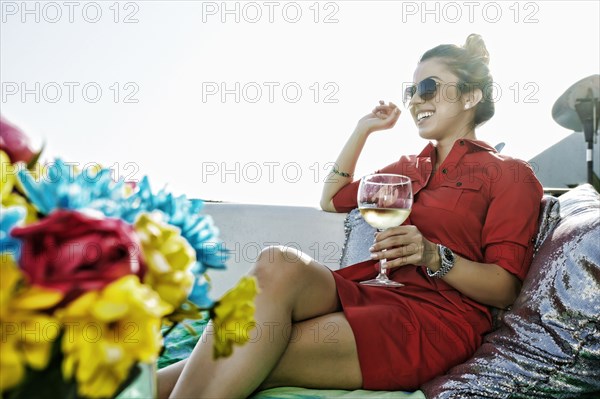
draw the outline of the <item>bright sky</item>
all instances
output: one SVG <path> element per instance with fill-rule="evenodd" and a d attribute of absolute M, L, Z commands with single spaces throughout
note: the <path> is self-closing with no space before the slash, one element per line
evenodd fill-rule
<path fill-rule="evenodd" d="M 491 56 L 490 67 L 497 83 L 496 116 L 478 131 L 478 137 L 492 144 L 507 142 L 503 152 L 527 160 L 571 133 L 554 122 L 550 113 L 555 100 L 574 82 L 600 71 L 599 1 L 458 1 L 454 2 L 418 1 L 263 1 L 249 2 L 153 1 L 41 2 L 1 1 L 2 18 L 0 46 L 1 114 L 27 131 L 37 143 L 46 142 L 46 160 L 56 156 L 84 165 L 94 162 L 113 168 L 115 174 L 135 179 L 148 174 L 156 188 L 167 184 L 173 192 L 196 198 L 237 202 L 318 206 L 323 179 L 358 120 L 382 99 L 401 104 L 403 82 L 410 82 L 416 63 L 423 52 L 441 43 L 462 44 L 470 32 L 482 34 Z M 358 163 L 357 175 L 365 174 L 395 161 L 400 155 L 418 152 L 424 145 L 405 109 L 394 129 L 372 135 Z"/>

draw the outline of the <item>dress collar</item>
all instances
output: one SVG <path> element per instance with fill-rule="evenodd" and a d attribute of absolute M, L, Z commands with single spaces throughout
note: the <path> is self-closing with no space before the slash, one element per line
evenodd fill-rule
<path fill-rule="evenodd" d="M 459 139 L 454 142 L 452 149 L 456 148 L 458 146 L 466 146 L 467 148 L 466 153 L 470 153 L 483 150 L 488 152 L 497 153 L 496 149 L 487 143 L 483 141 L 479 140 L 465 139 Z M 435 155 L 434 151 L 436 146 L 430 141 L 417 157 L 422 158 L 433 158 Z"/>

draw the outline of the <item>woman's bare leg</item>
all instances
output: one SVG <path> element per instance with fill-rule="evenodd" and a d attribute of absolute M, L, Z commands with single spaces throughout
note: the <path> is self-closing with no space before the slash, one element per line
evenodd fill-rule
<path fill-rule="evenodd" d="M 296 386 L 308 388 L 323 389 L 329 388 L 354 390 L 362 387 L 362 378 L 354 335 L 348 322 L 343 313 L 339 312 L 326 315 L 294 324 L 294 331 L 286 350 L 273 370 L 260 387 L 262 389 L 283 386 Z"/>
<path fill-rule="evenodd" d="M 294 324 L 288 346 L 273 370 L 264 382 L 259 386 L 258 390 L 282 386 L 296 386 L 319 389 L 332 388 L 353 390 L 362 387 L 362 377 L 353 333 L 343 313 L 339 312 L 326 315 Z M 186 359 L 161 370 L 159 398 L 167 398 L 170 391 L 175 384 L 187 360 Z M 169 387 L 169 392 L 164 391 Z"/>
<path fill-rule="evenodd" d="M 288 347 L 296 351 L 284 356 L 293 333 L 291 323 L 339 312 L 340 306 L 331 272 L 305 255 L 295 250 L 278 247 L 270 247 L 263 251 L 250 273 L 258 279 L 261 292 L 256 299 L 256 329 L 251 335 L 251 342 L 235 349 L 231 357 L 214 361 L 212 357 L 213 338 L 208 327 L 187 362 L 174 365 L 159 375 L 159 388 L 162 393 L 169 391 L 171 385 L 176 382 L 170 397 L 176 398 L 247 397 L 269 377 L 266 387 L 285 383 L 285 371 L 290 369 L 286 356 L 291 360 L 299 347 L 293 343 Z M 344 318 L 338 314 L 337 319 L 341 333 L 339 343 L 327 342 L 328 348 L 339 346 L 333 352 L 348 354 L 359 380 L 351 382 L 353 386 L 360 386 L 360 373 L 353 334 Z M 320 356 L 318 351 L 313 351 L 312 357 L 303 361 L 319 360 L 311 364 L 316 368 L 331 352 Z M 273 370 L 279 364 L 278 372 Z"/>
<path fill-rule="evenodd" d="M 184 359 L 159 370 L 158 371 L 157 380 L 158 399 L 167 399 L 170 395 L 188 359 Z"/>

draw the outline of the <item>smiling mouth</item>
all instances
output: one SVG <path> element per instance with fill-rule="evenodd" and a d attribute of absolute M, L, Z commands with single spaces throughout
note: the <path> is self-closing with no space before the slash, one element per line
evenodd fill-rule
<path fill-rule="evenodd" d="M 424 112 L 419 112 L 417 115 L 417 122 L 420 122 L 430 117 L 435 113 L 431 111 L 426 111 Z"/>

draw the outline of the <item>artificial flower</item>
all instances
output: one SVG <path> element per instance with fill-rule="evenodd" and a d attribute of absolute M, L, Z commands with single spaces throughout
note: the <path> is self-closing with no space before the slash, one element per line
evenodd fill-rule
<path fill-rule="evenodd" d="M 121 278 L 108 285 L 101 291 L 91 291 L 84 294 L 64 308 L 57 312 L 66 329 L 62 339 L 62 349 L 64 354 L 63 373 L 66 379 L 76 378 L 79 395 L 92 398 L 112 396 L 120 385 L 125 380 L 134 364 L 141 362 L 152 362 L 156 360 L 162 344 L 162 337 L 160 333 L 161 318 L 173 311 L 172 306 L 162 300 L 158 294 L 145 285 L 141 284 L 137 276 L 129 275 Z"/>
<path fill-rule="evenodd" d="M 37 220 L 37 211 L 32 205 L 27 202 L 25 198 L 20 195 L 14 190 L 15 186 L 19 188 L 19 181 L 16 177 L 17 171 L 23 165 L 12 164 L 11 160 L 5 152 L 0 150 L 0 181 L 2 185 L 0 188 L 0 202 L 2 206 L 6 208 L 14 206 L 20 206 L 26 211 L 25 220 L 26 223 L 31 223 Z"/>
<path fill-rule="evenodd" d="M 254 325 L 254 297 L 257 291 L 255 279 L 246 278 L 216 304 L 208 297 L 209 283 L 206 268 L 224 268 L 227 255 L 211 217 L 201 213 L 203 201 L 174 196 L 165 189 L 153 194 L 146 176 L 139 183 L 113 179 L 113 170 L 94 165 L 83 170 L 60 159 L 41 165 L 22 132 L 3 122 L 0 145 L 1 181 L 0 248 L 3 262 L 0 278 L 0 320 L 3 335 L 0 346 L 0 392 L 14 399 L 64 397 L 111 397 L 135 375 L 135 367 L 142 362 L 154 362 L 162 351 L 161 324 L 165 326 L 165 335 L 179 325 L 189 329 L 185 319 L 204 319 L 212 315 L 217 333 L 214 352 L 216 357 L 229 356 L 234 344 L 240 345 L 248 341 L 248 333 Z M 237 329 L 237 335 L 231 336 L 231 329 Z"/>
<path fill-rule="evenodd" d="M 134 225 L 134 229 L 141 242 L 142 249 L 148 268 L 144 282 L 154 289 L 162 298 L 176 309 L 185 301 L 192 289 L 194 281 L 194 276 L 191 270 L 196 261 L 195 252 L 188 242 L 180 235 L 179 229 L 162 221 L 162 214 L 157 211 L 150 214 L 146 213 L 140 214 Z"/>
<path fill-rule="evenodd" d="M 13 167 L 10 157 L 6 153 L 5 151 L 0 150 L 0 182 L 3 184 L 0 188 L 0 198 L 3 204 L 5 198 L 11 193 L 15 182 L 16 171 L 16 167 Z"/>
<path fill-rule="evenodd" d="M 227 253 L 222 242 L 217 238 L 219 232 L 210 216 L 200 213 L 204 204 L 202 200 L 189 200 L 184 195 L 177 197 L 163 189 L 156 193 L 152 192 L 148 178 L 144 176 L 137 186 L 137 191 L 123 202 L 121 218 L 133 223 L 139 214 L 144 212 L 148 213 L 158 210 L 164 214 L 165 222 L 179 228 L 183 237 L 189 242 L 196 252 L 196 265 L 194 269 L 197 275 L 204 273 L 207 267 L 220 269 L 225 267 L 225 262 L 227 258 Z"/>
<path fill-rule="evenodd" d="M 24 215 L 23 223 L 26 225 L 34 223 L 38 220 L 36 208 L 31 204 L 21 195 L 13 191 L 7 197 L 3 198 L 2 205 L 7 208 L 14 207 L 20 207 L 25 211 Z"/>
<path fill-rule="evenodd" d="M 28 286 L 24 284 L 22 273 L 8 253 L 0 253 L 0 326 L 2 333 L 0 347 L 0 392 L 13 388 L 20 382 L 24 375 L 26 366 L 36 369 L 44 369 L 48 363 L 52 342 L 57 338 L 60 329 L 57 321 L 53 317 L 41 312 L 54 306 L 62 299 L 62 295 L 59 291 L 49 290 L 34 286 Z"/>
<path fill-rule="evenodd" d="M 22 251 L 19 263 L 32 284 L 60 290 L 71 300 L 87 290 L 100 289 L 109 283 L 125 275 L 134 274 L 143 279 L 146 269 L 139 252 L 139 242 L 131 226 L 119 219 L 92 216 L 76 211 L 57 210 L 38 222 L 27 226 L 12 228 L 11 234 L 22 241 Z"/>
<path fill-rule="evenodd" d="M 21 252 L 21 243 L 11 235 L 12 229 L 22 223 L 26 214 L 25 208 L 17 206 L 5 207 L 0 205 L 0 254 L 1 252 L 3 257 L 9 254 L 18 260 L 18 258 Z"/>
<path fill-rule="evenodd" d="M 88 208 L 97 210 L 109 217 L 121 218 L 132 225 L 140 213 L 150 213 L 159 209 L 165 216 L 165 222 L 179 228 L 182 235 L 196 251 L 196 265 L 194 269 L 199 276 L 208 268 L 223 269 L 228 256 L 223 244 L 218 238 L 218 230 L 210 216 L 200 213 L 204 202 L 200 200 L 190 200 L 183 196 L 175 197 L 164 189 L 155 194 L 152 192 L 148 178 L 144 176 L 131 194 L 131 186 L 125 183 L 123 179 L 116 182 L 112 179 L 113 172 L 109 169 L 102 169 L 98 172 L 90 173 L 86 171 L 80 173 L 58 158 L 52 165 L 46 167 L 47 171 L 40 176 L 36 176 L 27 170 L 18 170 L 17 179 L 29 199 L 41 213 L 45 215 L 59 208 L 76 210 Z"/>
<path fill-rule="evenodd" d="M 188 300 L 195 305 L 200 308 L 206 309 L 212 306 L 214 303 L 209 296 L 209 291 L 211 287 L 210 277 L 205 273 L 196 277 L 191 293 L 188 296 Z"/>
<path fill-rule="evenodd" d="M 0 149 L 7 153 L 13 162 L 17 162 L 21 161 L 27 163 L 32 162 L 39 154 L 34 151 L 28 136 L 23 133 L 20 129 L 10 123 L 0 115 Z"/>
<path fill-rule="evenodd" d="M 125 196 L 124 184 L 123 180 L 114 182 L 111 169 L 103 169 L 98 172 L 96 166 L 80 171 L 60 159 L 56 159 L 53 163 L 49 163 L 41 167 L 41 172 L 27 169 L 20 169 L 17 174 L 17 178 L 26 196 L 38 210 L 41 214 L 46 215 L 57 209 L 71 209 L 76 210 L 88 208 L 100 210 L 105 216 L 120 217 L 119 203 Z"/>
<path fill-rule="evenodd" d="M 231 356 L 233 349 L 233 345 L 244 345 L 249 339 L 249 333 L 255 326 L 254 316 L 255 310 L 254 298 L 259 292 L 258 286 L 255 278 L 250 276 L 244 276 L 236 286 L 225 294 L 217 303 L 212 312 L 212 316 L 215 333 L 215 338 L 213 348 L 213 357 L 216 358 Z"/>
<path fill-rule="evenodd" d="M 1 205 L 5 207 L 20 206 L 26 211 L 25 222 L 27 224 L 35 222 L 37 219 L 37 209 L 25 199 L 19 192 L 24 193 L 19 179 L 16 178 L 17 174 L 17 171 L 27 167 L 23 162 L 14 164 L 5 152 L 0 150 L 0 181 L 2 185 L 0 189 L 0 199 Z"/>

